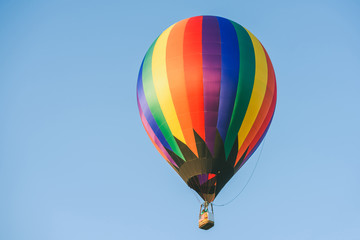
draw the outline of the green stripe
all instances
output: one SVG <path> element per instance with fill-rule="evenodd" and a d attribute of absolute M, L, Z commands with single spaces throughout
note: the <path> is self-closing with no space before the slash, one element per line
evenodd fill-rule
<path fill-rule="evenodd" d="M 172 149 L 172 151 L 180 157 L 185 161 L 184 157 L 181 152 L 179 147 L 176 142 L 162 112 L 156 93 L 153 81 L 152 70 L 152 57 L 155 44 L 157 41 L 156 39 L 151 46 L 146 54 L 144 62 L 142 71 L 144 94 L 150 110 L 156 122 L 164 136 L 167 141 Z"/>
<path fill-rule="evenodd" d="M 234 107 L 229 127 L 227 133 L 225 141 L 225 148 L 226 158 L 228 158 L 234 143 L 236 139 L 241 125 L 245 116 L 251 96 L 255 78 L 255 55 L 254 51 L 253 44 L 249 35 L 243 27 L 236 23 L 232 22 L 236 31 L 239 45 L 240 58 L 239 73 L 239 78 L 236 97 L 235 100 Z"/>

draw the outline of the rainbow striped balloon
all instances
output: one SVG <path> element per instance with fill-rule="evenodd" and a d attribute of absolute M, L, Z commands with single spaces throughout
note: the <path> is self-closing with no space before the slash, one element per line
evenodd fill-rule
<path fill-rule="evenodd" d="M 274 113 L 276 102 L 276 81 L 273 67 L 269 57 L 263 46 L 255 36 L 242 26 L 225 18 L 212 16 L 199 16 L 186 19 L 176 23 L 164 31 L 153 43 L 147 52 L 142 62 L 138 78 L 137 89 L 137 98 L 141 119 L 145 129 L 153 143 L 161 154 L 188 185 L 192 188 L 206 201 L 212 202 L 223 187 L 243 164 L 249 159 L 264 137 L 268 129 Z"/>

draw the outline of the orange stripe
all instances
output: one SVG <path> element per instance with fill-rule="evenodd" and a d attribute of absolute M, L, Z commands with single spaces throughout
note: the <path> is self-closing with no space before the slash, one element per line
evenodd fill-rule
<path fill-rule="evenodd" d="M 186 26 L 184 36 L 184 50 L 183 48 L 184 66 L 185 80 L 189 105 L 193 128 L 199 135 L 204 141 L 205 139 L 204 109 L 203 82 L 202 52 L 202 16 L 190 18 Z"/>
<path fill-rule="evenodd" d="M 270 109 L 260 129 L 251 143 L 249 147 L 249 150 L 251 149 L 252 150 L 257 144 L 260 139 L 261 138 L 268 127 L 273 116 L 275 109 L 277 96 L 274 94 L 273 97 L 271 104 Z M 245 160 L 251 156 L 248 155 L 252 152 L 250 151 L 248 151 L 245 157 Z M 276 94 L 276 82 L 275 84 L 275 92 Z"/>
<path fill-rule="evenodd" d="M 235 164 L 236 165 L 238 161 L 253 140 L 260 129 L 269 111 L 272 101 L 274 95 L 275 83 L 275 77 L 273 67 L 271 63 L 270 59 L 265 49 L 263 47 L 266 57 L 266 59 L 268 67 L 268 76 L 267 87 L 265 95 L 260 109 L 255 121 L 252 126 L 250 131 L 246 137 L 245 141 L 243 143 L 240 147 L 237 160 Z"/>
<path fill-rule="evenodd" d="M 197 150 L 194 135 L 192 129 L 192 124 L 188 101 L 186 91 L 183 54 L 184 34 L 186 25 L 189 19 L 185 19 L 175 24 L 169 35 L 167 43 L 166 56 L 167 76 L 170 90 L 175 109 L 181 128 L 185 140 L 185 144 L 197 155 Z"/>

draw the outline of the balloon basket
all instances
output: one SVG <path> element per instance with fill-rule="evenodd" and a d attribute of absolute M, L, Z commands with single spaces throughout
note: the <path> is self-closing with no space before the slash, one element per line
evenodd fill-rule
<path fill-rule="evenodd" d="M 212 203 L 208 203 L 206 200 L 200 207 L 199 220 L 198 224 L 200 229 L 207 230 L 213 227 L 214 225 L 214 216 L 213 207 Z M 210 204 L 210 209 L 209 207 Z"/>

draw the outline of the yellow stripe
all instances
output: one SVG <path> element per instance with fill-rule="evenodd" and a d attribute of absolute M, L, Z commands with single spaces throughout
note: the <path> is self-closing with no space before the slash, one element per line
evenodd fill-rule
<path fill-rule="evenodd" d="M 251 129 L 260 109 L 265 95 L 268 77 L 268 73 L 266 57 L 262 46 L 255 36 L 247 30 L 248 33 L 253 43 L 255 55 L 255 77 L 253 89 L 247 111 L 242 124 L 238 133 L 238 148 L 240 148 L 249 132 Z"/>
<path fill-rule="evenodd" d="M 185 141 L 178 118 L 176 113 L 169 86 L 168 82 L 166 66 L 166 50 L 167 42 L 169 34 L 172 29 L 174 25 L 172 25 L 161 34 L 158 39 L 154 47 L 152 59 L 152 69 L 154 85 L 158 100 L 162 111 L 166 121 L 172 133 L 176 138 L 185 143 Z"/>

